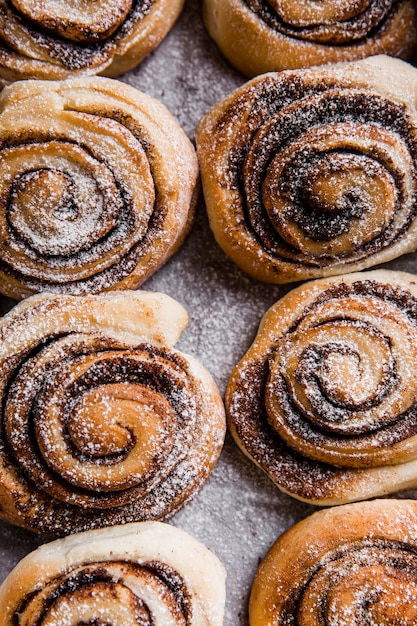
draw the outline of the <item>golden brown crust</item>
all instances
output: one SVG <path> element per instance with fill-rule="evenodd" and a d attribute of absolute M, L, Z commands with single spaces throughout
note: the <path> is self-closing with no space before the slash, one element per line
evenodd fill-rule
<path fill-rule="evenodd" d="M 201 487 L 217 461 L 223 442 L 225 426 L 224 408 L 216 386 L 209 374 L 200 364 L 172 348 L 186 323 L 186 313 L 178 303 L 161 294 L 127 291 L 96 296 L 37 295 L 22 302 L 1 320 L 2 341 L 0 348 L 3 435 L 0 444 L 0 516 L 11 522 L 47 535 L 62 535 L 86 529 L 126 522 L 165 518 L 182 506 Z"/>
<path fill-rule="evenodd" d="M 414 624 L 417 618 L 417 580 L 416 576 L 417 556 L 417 503 L 410 500 L 377 500 L 370 502 L 351 504 L 315 513 L 286 532 L 276 541 L 259 567 L 252 589 L 249 608 L 250 626 L 271 626 L 277 624 L 297 624 L 301 626 L 372 624 Z"/>
<path fill-rule="evenodd" d="M 328 0 L 320 2 L 286 0 L 279 2 L 267 2 L 263 0 L 204 0 L 204 19 L 210 34 L 228 60 L 239 70 L 250 77 L 267 72 L 308 67 L 324 64 L 357 60 L 374 55 L 381 54 L 407 59 L 411 59 L 417 45 L 417 9 L 412 0 L 395 0 L 382 2 L 378 0 Z"/>
<path fill-rule="evenodd" d="M 0 609 L 4 626 L 10 626 L 17 622 L 34 624 L 42 621 L 55 624 L 72 623 L 110 623 L 116 626 L 131 624 L 152 624 L 156 626 L 222 626 L 225 597 L 225 571 L 219 560 L 201 544 L 183 531 L 170 525 L 153 522 L 145 522 L 97 530 L 70 536 L 44 545 L 28 555 L 16 566 L 0 588 Z"/>
<path fill-rule="evenodd" d="M 16 299 L 41 291 L 72 293 L 94 293 L 111 289 L 134 289 L 165 263 L 181 244 L 189 230 L 193 216 L 198 165 L 194 149 L 185 134 L 164 106 L 152 98 L 118 81 L 95 77 L 53 82 L 41 81 L 22 81 L 5 88 L 1 94 L 0 133 L 0 291 Z"/>
<path fill-rule="evenodd" d="M 415 276 L 382 270 L 315 281 L 293 290 L 274 305 L 264 316 L 254 343 L 233 372 L 226 392 L 226 407 L 232 433 L 241 449 L 264 470 L 279 488 L 297 498 L 321 505 L 331 505 L 378 496 L 417 485 L 417 360 L 417 289 Z"/>
<path fill-rule="evenodd" d="M 219 244 L 235 263 L 256 279 L 273 283 L 281 283 L 360 270 L 414 250 L 417 244 L 416 196 L 417 190 L 417 121 L 415 101 L 416 69 L 401 61 L 381 56 L 357 62 L 260 76 L 238 89 L 210 110 L 199 124 L 196 138 L 204 192 L 210 223 Z"/>
<path fill-rule="evenodd" d="M 172 27 L 183 8 L 184 0 L 123 0 L 88 3 L 67 2 L 63 4 L 47 0 L 41 3 L 37 0 L 0 0 L 0 76 L 10 81 L 25 79 L 57 80 L 73 76 L 101 74 L 114 77 L 124 73 L 138 64 L 152 51 L 156 48 Z"/>

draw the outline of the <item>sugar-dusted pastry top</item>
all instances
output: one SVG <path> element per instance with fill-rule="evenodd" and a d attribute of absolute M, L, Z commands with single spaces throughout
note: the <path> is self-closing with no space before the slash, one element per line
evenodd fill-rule
<path fill-rule="evenodd" d="M 250 626 L 270 626 L 275 625 L 322 626 L 331 624 L 336 626 L 373 625 L 415 624 L 417 620 L 417 502 L 410 500 L 377 500 L 368 502 L 351 504 L 318 512 L 300 522 L 284 533 L 271 548 L 259 568 L 253 584 L 249 608 Z"/>
<path fill-rule="evenodd" d="M 0 610 L 3 625 L 30 624 L 46 623 L 55 624 L 109 624 L 116 626 L 131 624 L 147 626 L 222 626 L 225 600 L 225 571 L 217 557 L 187 533 L 173 526 L 156 522 L 144 522 L 124 525 L 77 534 L 44 545 L 28 555 L 14 568 L 0 588 Z"/>
<path fill-rule="evenodd" d="M 92 77 L 55 81 L 20 81 L 5 88 L 0 95 L 0 292 L 17 299 L 42 291 L 72 293 L 92 293 L 114 289 L 134 289 L 158 269 L 178 249 L 189 229 L 193 214 L 198 167 L 194 147 L 166 108 L 156 100 L 123 83 L 105 78 Z"/>
<path fill-rule="evenodd" d="M 97 2 L 81 2 L 74 0 L 59 2 L 52 0 L 0 0 L 0 77 L 11 81 L 31 78 L 53 80 L 82 75 L 103 74 L 114 77 L 127 71 L 141 62 L 145 56 L 155 49 L 170 30 L 183 8 L 184 0 L 101 0 Z"/>
<path fill-rule="evenodd" d="M 20 303 L 0 321 L 0 393 L 2 397 L 0 451 L 0 516 L 10 522 L 47 535 L 57 536 L 114 524 L 165 518 L 183 506 L 205 482 L 220 455 L 225 433 L 224 406 L 214 381 L 202 365 L 173 348 L 187 322 L 187 313 L 177 302 L 162 294 L 139 291 L 125 291 L 93 296 L 36 295 Z"/>
<path fill-rule="evenodd" d="M 417 247 L 417 129 L 416 100 L 417 70 L 405 62 L 382 55 L 353 63 L 266 74 L 246 83 L 212 108 L 201 120 L 196 136 L 204 193 L 211 227 L 219 244 L 235 263 L 254 278 L 271 283 L 282 283 L 360 270 L 397 257 Z"/>
<path fill-rule="evenodd" d="M 417 47 L 417 8 L 413 0 L 306 0 L 204 0 L 204 19 L 210 34 L 228 60 L 239 70 L 248 76 L 252 76 L 270 71 L 308 67 L 323 64 L 355 60 L 378 54 L 385 54 L 410 60 Z"/>
<path fill-rule="evenodd" d="M 417 280 L 413 274 L 379 270 L 313 281 L 293 290 L 271 307 L 264 316 L 253 344 L 232 373 L 226 393 L 226 408 L 232 433 L 241 449 L 284 491 L 297 498 L 320 505 L 330 505 L 369 498 L 417 486 Z"/>

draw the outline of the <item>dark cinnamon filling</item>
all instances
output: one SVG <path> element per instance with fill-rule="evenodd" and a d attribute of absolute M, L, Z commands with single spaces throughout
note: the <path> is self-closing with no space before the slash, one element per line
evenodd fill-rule
<path fill-rule="evenodd" d="M 69 70 L 78 70 L 100 64 L 113 54 L 114 49 L 118 42 L 128 36 L 132 31 L 137 23 L 150 13 L 156 0 L 134 0 L 128 13 L 121 11 L 118 22 L 106 33 L 106 28 L 101 32 L 95 32 L 86 25 L 66 23 L 62 24 L 53 17 L 49 18 L 46 10 L 45 15 L 38 17 L 37 21 L 31 19 L 30 14 L 25 15 L 20 11 L 8 0 L 4 0 L 0 9 L 5 24 L 15 22 L 25 33 L 26 37 L 49 56 L 51 60 Z M 26 55 L 19 41 L 11 39 L 10 30 L 6 28 L 0 29 L 0 43 L 20 54 Z"/>
<path fill-rule="evenodd" d="M 141 626 L 152 626 L 155 622 L 155 617 L 151 606 L 130 587 L 129 577 L 137 578 L 141 585 L 148 585 L 152 594 L 158 593 L 158 600 L 162 605 L 166 604 L 167 610 L 184 626 L 191 624 L 192 618 L 192 599 L 180 574 L 167 564 L 156 561 L 139 563 L 120 561 L 105 561 L 75 568 L 55 579 L 51 579 L 42 590 L 33 592 L 23 599 L 14 617 L 17 626 L 26 612 L 34 611 L 36 616 L 33 626 L 41 626 L 61 601 L 68 603 L 68 612 L 80 602 L 88 608 L 90 604 L 94 613 L 94 606 L 100 605 L 100 596 L 104 606 L 112 605 L 116 613 L 118 604 Z M 112 622 L 103 622 L 101 617 L 99 615 L 82 624 L 98 626 L 112 626 Z M 35 606 L 40 600 L 40 606 Z"/>
<path fill-rule="evenodd" d="M 286 36 L 303 41 L 313 42 L 331 46 L 346 46 L 358 43 L 373 36 L 385 28 L 387 23 L 399 9 L 405 1 L 387 0 L 373 0 L 353 15 L 349 16 L 348 11 L 345 19 L 330 19 L 326 22 L 309 24 L 307 15 L 304 26 L 300 26 L 284 21 L 268 0 L 243 0 L 249 8 L 272 29 Z"/>

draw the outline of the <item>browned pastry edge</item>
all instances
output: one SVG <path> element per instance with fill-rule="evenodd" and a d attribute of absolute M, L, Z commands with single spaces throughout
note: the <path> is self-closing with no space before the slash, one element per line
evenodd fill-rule
<path fill-rule="evenodd" d="M 263 317 L 255 341 L 233 371 L 227 388 L 225 400 L 229 427 L 241 450 L 263 470 L 281 490 L 301 500 L 326 506 L 374 497 L 417 486 L 416 433 L 412 399 L 414 391 L 413 352 L 417 346 L 416 332 L 417 290 L 414 275 L 380 270 L 315 281 L 295 289 L 278 301 Z M 316 378 L 325 402 L 346 404 L 346 421 L 342 422 L 345 434 L 332 437 L 315 423 L 316 415 L 309 417 L 298 407 L 291 388 L 282 397 L 284 415 L 288 412 L 288 422 L 298 432 L 311 436 L 310 449 L 317 444 L 317 455 L 297 449 L 295 444 L 286 444 L 283 438 L 270 422 L 271 417 L 265 405 L 265 392 L 268 376 L 276 359 L 276 348 L 297 341 L 304 323 L 319 331 L 328 314 L 330 325 L 345 315 L 339 300 L 351 298 L 363 308 L 363 317 L 367 317 L 367 297 L 373 309 L 380 307 L 380 320 L 375 318 L 375 327 L 392 319 L 395 332 L 395 354 L 399 360 L 401 336 L 406 337 L 402 344 L 404 366 L 408 373 L 402 373 L 397 388 L 389 381 L 387 391 L 375 399 L 376 412 L 381 398 L 389 402 L 391 390 L 394 398 L 404 387 L 404 395 L 412 405 L 399 417 L 393 412 L 390 422 L 374 425 L 362 435 L 367 456 L 362 466 L 356 461 L 362 442 L 360 435 L 349 433 L 349 408 L 348 401 L 326 397 L 321 378 Z M 402 317 L 408 329 L 406 335 L 401 335 L 395 320 Z M 323 461 L 320 446 L 335 459 L 334 463 Z M 337 341 L 335 332 L 327 342 L 343 341 L 343 332 Z M 396 454 L 395 460 L 386 460 L 385 453 Z M 345 443 L 351 451 L 339 456 Z M 279 399 L 279 389 L 270 388 Z M 351 313 L 345 313 L 348 326 Z M 317 309 L 317 323 L 313 318 Z M 375 332 L 369 328 L 370 338 Z M 301 387 L 311 391 L 315 387 Z M 357 331 L 355 320 L 352 327 Z"/>
<path fill-rule="evenodd" d="M 165 518 L 183 506 L 201 487 L 213 469 L 222 448 L 225 431 L 224 407 L 215 383 L 206 370 L 194 359 L 178 352 L 172 348 L 185 324 L 185 312 L 175 301 L 161 294 L 127 291 L 86 297 L 38 295 L 23 301 L 2 319 L 1 384 L 4 395 L 0 449 L 0 516 L 13 523 L 46 535 L 57 536 L 92 528 L 130 522 Z"/>
<path fill-rule="evenodd" d="M 39 291 L 78 293 L 94 293 L 111 289 L 136 288 L 165 263 L 177 250 L 188 233 L 192 222 L 197 194 L 198 163 L 193 146 L 166 108 L 154 99 L 125 84 L 105 78 L 92 77 L 61 81 L 21 81 L 3 89 L 0 122 L 1 159 L 5 162 L 4 172 L 14 172 L 0 179 L 2 238 L 0 246 L 0 291 L 18 300 Z"/>
<path fill-rule="evenodd" d="M 318 20 L 309 24 L 309 18 L 302 18 L 302 6 L 300 10 L 300 25 L 293 25 L 278 18 L 270 3 L 259 0 L 205 0 L 203 7 L 205 23 L 211 36 L 230 63 L 240 71 L 250 77 L 267 72 L 309 67 L 324 64 L 357 60 L 379 54 L 384 54 L 405 59 L 411 59 L 417 47 L 417 11 L 414 3 L 409 0 L 393 1 L 388 8 L 386 3 L 371 2 L 363 11 L 360 6 L 355 16 L 355 7 L 350 6 L 343 9 L 346 13 L 323 24 Z M 297 3 L 293 3 L 295 12 Z"/>
<path fill-rule="evenodd" d="M 417 539 L 416 535 L 417 503 L 411 500 L 377 500 L 337 507 L 315 513 L 286 531 L 271 548 L 258 569 L 252 588 L 249 608 L 250 626 L 297 623 L 303 625 L 371 623 L 375 624 L 414 623 L 416 618 L 416 581 Z"/>
<path fill-rule="evenodd" d="M 27 16 L 7 2 L 0 6 L 0 76 L 10 81 L 28 79 L 56 80 L 76 76 L 98 74 L 115 77 L 135 67 L 153 50 L 157 47 L 173 26 L 183 8 L 184 0 L 134 0 L 131 8 L 126 14 L 126 3 L 120 2 L 119 12 L 115 3 L 107 3 L 110 14 L 106 16 L 104 7 L 89 7 L 91 14 L 91 22 L 85 7 L 81 15 L 73 12 L 70 21 L 67 14 L 59 15 L 59 7 L 39 5 L 25 7 L 25 0 L 22 0 L 22 7 L 26 9 Z M 114 22 L 111 30 L 106 32 L 105 25 Z M 100 18 L 99 9 L 104 13 Z"/>
<path fill-rule="evenodd" d="M 252 277 L 265 282 L 282 283 L 361 270 L 414 250 L 417 244 L 416 202 L 417 184 L 416 110 L 413 86 L 417 80 L 417 69 L 401 61 L 383 55 L 352 63 L 265 74 L 250 81 L 232 93 L 208 111 L 198 126 L 196 140 L 204 194 L 211 227 L 218 243 L 232 260 Z"/>

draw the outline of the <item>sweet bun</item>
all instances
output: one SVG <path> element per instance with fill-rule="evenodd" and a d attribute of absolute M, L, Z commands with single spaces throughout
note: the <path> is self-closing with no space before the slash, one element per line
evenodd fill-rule
<path fill-rule="evenodd" d="M 239 267 L 258 280 L 274 283 L 282 283 L 361 270 L 414 250 L 417 246 L 417 122 L 416 107 L 417 69 L 402 61 L 381 56 L 348 64 L 337 64 L 315 68 L 266 74 L 246 83 L 211 109 L 200 122 L 196 138 L 204 193 L 211 227 L 220 246 Z"/>
<path fill-rule="evenodd" d="M 222 626 L 225 600 L 225 571 L 217 557 L 187 533 L 173 526 L 156 522 L 144 522 L 80 533 L 44 545 L 25 557 L 8 576 L 0 588 L 0 610 L 3 625 L 46 623 L 51 624 L 111 624 L 117 626 L 132 624 L 159 626 Z"/>
<path fill-rule="evenodd" d="M 0 76 L 10 81 L 25 79 L 57 80 L 76 76 L 102 74 L 113 77 L 128 71 L 140 63 L 151 51 L 155 49 L 170 30 L 183 8 L 184 0 L 101 0 L 97 2 L 80 2 L 69 0 L 63 3 L 52 0 L 14 0 L 10 2 L 2 2 L 0 9 Z"/>
<path fill-rule="evenodd" d="M 417 486 L 417 278 L 412 274 L 379 270 L 313 281 L 293 290 L 271 307 L 264 316 L 253 344 L 232 373 L 226 392 L 226 407 L 231 431 L 241 449 L 265 472 L 280 489 L 298 499 L 325 506 L 366 499 Z"/>
<path fill-rule="evenodd" d="M 199 362 L 175 349 L 174 345 L 187 323 L 187 314 L 181 305 L 167 295 L 141 291 L 123 291 L 94 296 L 36 295 L 20 303 L 0 320 L 0 393 L 2 397 L 0 451 L 0 518 L 45 535 L 58 536 L 113 524 L 166 518 L 179 509 L 203 486 L 219 457 L 225 434 L 225 418 L 223 402 L 212 378 Z"/>
<path fill-rule="evenodd" d="M 385 54 L 410 60 L 417 47 L 417 8 L 413 0 L 323 0 L 319 2 L 312 0 L 204 0 L 204 19 L 210 34 L 225 56 L 238 70 L 249 76 L 286 69 L 294 69 L 324 64 L 356 60 L 379 54 Z"/>
<path fill-rule="evenodd" d="M 193 216 L 198 165 L 193 146 L 167 109 L 153 98 L 123 83 L 105 78 L 94 77 L 52 81 L 20 81 L 5 88 L 0 95 L 0 291 L 16 300 L 41 291 L 78 294 L 120 289 L 134 289 L 161 267 L 180 246 L 189 230 Z"/>
<path fill-rule="evenodd" d="M 409 500 L 377 500 L 370 502 L 357 503 L 318 512 L 297 524 L 282 535 L 271 548 L 259 568 L 253 584 L 249 608 L 250 626 L 264 626 L 272 624 L 296 624 L 300 626 L 309 626 L 370 624 L 374 625 L 415 624 L 417 619 L 417 536 L 417 502 Z"/>

